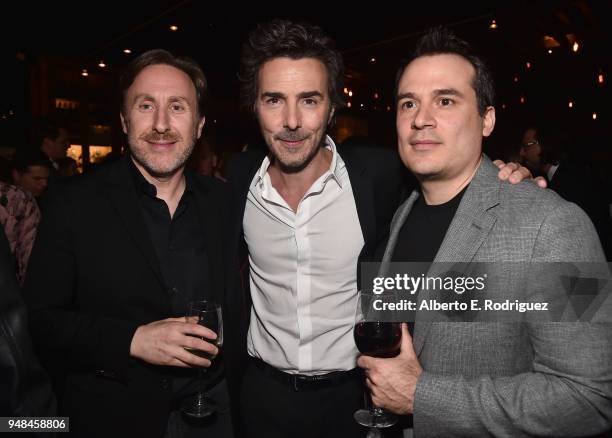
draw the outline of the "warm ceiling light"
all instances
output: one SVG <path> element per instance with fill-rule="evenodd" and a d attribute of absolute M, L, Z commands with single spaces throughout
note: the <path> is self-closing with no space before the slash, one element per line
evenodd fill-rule
<path fill-rule="evenodd" d="M 568 107 L 571 108 L 573 108 L 573 104 L 574 105 L 572 100 L 571 99 L 568 103 Z"/>
<path fill-rule="evenodd" d="M 83 69 L 81 73 L 81 74 L 83 77 L 87 77 L 89 74 L 87 70 L 88 69 Z"/>
<path fill-rule="evenodd" d="M 529 69 L 531 68 L 531 64 L 530 62 L 526 62 L 526 68 Z"/>
<path fill-rule="evenodd" d="M 132 53 L 131 49 L 127 49 L 127 48 L 123 50 L 123 53 L 127 54 L 131 54 Z"/>
<path fill-rule="evenodd" d="M 502 106 L 502 109 L 506 109 L 506 104 L 504 104 L 506 103 L 502 104 L 501 108 Z"/>
<path fill-rule="evenodd" d="M 524 104 L 525 102 L 525 97 L 523 96 L 521 96 L 520 101 L 521 104 Z"/>
<path fill-rule="evenodd" d="M 344 94 L 348 94 L 348 88 L 346 87 L 345 86 L 343 90 Z"/>
<path fill-rule="evenodd" d="M 378 99 L 379 97 L 378 93 L 375 93 L 374 96 L 375 99 Z"/>
<path fill-rule="evenodd" d="M 362 102 L 360 105 L 363 109 L 364 105 Z"/>
<path fill-rule="evenodd" d="M 389 106 L 385 107 L 387 108 L 387 111 L 391 111 L 391 107 Z"/>
<path fill-rule="evenodd" d="M 376 63 L 376 58 L 372 57 L 370 60 L 370 62 L 374 63 L 375 61 Z"/>
<path fill-rule="evenodd" d="M 598 75 L 597 81 L 599 85 L 602 85 L 604 82 L 604 76 L 602 72 L 601 71 Z"/>
<path fill-rule="evenodd" d="M 517 75 L 516 77 L 515 75 L 514 80 L 515 83 L 519 81 L 519 79 Z"/>
<path fill-rule="evenodd" d="M 592 114 L 592 119 L 595 120 L 597 119 L 597 114 L 598 113 L 594 112 Z"/>
<path fill-rule="evenodd" d="M 579 50 L 579 46 L 580 47 L 578 42 L 574 42 L 572 46 L 572 48 L 573 52 L 577 52 Z"/>
<path fill-rule="evenodd" d="M 548 54 L 552 54 L 552 49 L 548 49 Z"/>
<path fill-rule="evenodd" d="M 106 66 L 105 62 L 102 60 L 101 60 L 98 65 L 101 68 L 105 68 Z"/>
<path fill-rule="evenodd" d="M 170 28 L 170 30 L 174 32 L 178 30 L 178 26 L 174 25 L 171 25 Z"/>
<path fill-rule="evenodd" d="M 551 36 L 545 35 L 543 38 L 543 42 L 544 48 L 549 49 L 555 48 L 560 46 L 560 44 L 555 38 Z"/>
<path fill-rule="evenodd" d="M 497 29 L 498 25 L 497 26 L 496 20 L 492 20 L 489 26 L 490 29 Z"/>
<path fill-rule="evenodd" d="M 353 96 L 353 92 L 351 91 L 349 91 L 348 94 L 349 97 L 352 97 Z"/>
<path fill-rule="evenodd" d="M 350 101 L 347 103 L 347 107 L 350 108 L 351 108 L 352 105 Z"/>

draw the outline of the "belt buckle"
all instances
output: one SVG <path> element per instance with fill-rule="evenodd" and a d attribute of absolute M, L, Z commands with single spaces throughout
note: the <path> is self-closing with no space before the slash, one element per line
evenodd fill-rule
<path fill-rule="evenodd" d="M 319 380 L 315 378 L 311 380 L 308 376 L 298 375 L 292 375 L 292 384 L 294 391 L 299 392 L 307 389 L 312 388 L 312 383 Z"/>
<path fill-rule="evenodd" d="M 299 392 L 300 390 L 300 386 L 298 383 L 300 375 L 293 375 L 291 376 L 292 384 L 294 385 L 292 385 L 295 392 Z"/>

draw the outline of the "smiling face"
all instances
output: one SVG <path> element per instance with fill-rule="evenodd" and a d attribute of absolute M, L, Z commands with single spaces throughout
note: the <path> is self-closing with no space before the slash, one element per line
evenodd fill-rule
<path fill-rule="evenodd" d="M 194 146 L 195 141 L 200 137 L 205 118 L 198 116 L 196 89 L 188 75 L 175 67 L 163 64 L 147 66 L 137 76 L 127 91 L 124 108 L 121 117 L 124 132 L 128 135 L 128 140 L 132 156 L 139 169 L 154 177 L 169 177 L 183 168 Z"/>
<path fill-rule="evenodd" d="M 328 82 L 327 71 L 323 63 L 313 58 L 292 59 L 283 57 L 273 59 L 262 65 L 258 77 L 258 94 L 254 109 L 259 122 L 262 134 L 274 159 L 273 165 L 287 172 L 297 172 L 307 167 L 321 150 L 327 128 L 333 113 L 328 92 Z"/>
<path fill-rule="evenodd" d="M 403 162 L 417 177 L 421 182 L 435 180 L 459 185 L 470 178 L 477 166 L 481 155 L 482 145 L 482 137 L 490 135 L 495 123 L 494 107 L 487 108 L 483 116 L 479 114 L 476 94 L 472 84 L 475 72 L 474 67 L 463 57 L 452 54 L 436 54 L 417 58 L 408 65 L 401 76 L 398 86 L 398 103 L 396 119 L 399 152 Z"/>

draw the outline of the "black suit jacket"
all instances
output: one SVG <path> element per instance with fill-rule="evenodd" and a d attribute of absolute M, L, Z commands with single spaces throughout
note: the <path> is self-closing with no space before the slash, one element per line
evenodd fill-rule
<path fill-rule="evenodd" d="M 592 172 L 588 168 L 575 166 L 570 163 L 562 162 L 557 169 L 549 183 L 548 187 L 556 192 L 565 199 L 576 204 L 584 210 L 590 218 L 596 229 L 600 239 L 607 259 L 612 261 L 612 247 L 608 201 L 603 188 L 604 184 L 596 179 Z"/>
<path fill-rule="evenodd" d="M 346 165 L 354 196 L 365 244 L 359 257 L 359 262 L 367 261 L 372 257 L 377 246 L 386 236 L 391 218 L 403 199 L 412 189 L 414 181 L 399 159 L 397 152 L 383 149 L 353 146 L 345 148 L 340 147 L 338 151 Z M 242 224 L 250 185 L 265 156 L 265 152 L 257 150 L 238 154 L 227 166 L 227 176 L 234 193 L 232 244 L 236 254 L 235 261 L 239 268 L 240 277 L 229 297 L 231 301 L 232 335 L 236 348 L 232 352 L 235 356 L 230 362 L 236 367 L 244 367 L 247 353 L 246 341 L 250 315 L 251 301 L 249 286 L 248 250 L 244 237 Z M 232 372 L 239 376 L 243 369 L 233 369 Z M 236 392 L 233 399 L 237 399 Z"/>
<path fill-rule="evenodd" d="M 70 416 L 70 428 L 80 436 L 163 436 L 171 408 L 172 392 L 171 380 L 178 370 L 173 367 L 154 366 L 132 358 L 129 353 L 132 338 L 137 326 L 171 317 L 170 291 L 165 288 L 159 264 L 142 215 L 126 157 L 93 174 L 59 183 L 43 204 L 43 216 L 31 257 L 25 284 L 25 295 L 30 312 L 32 337 L 36 347 L 47 366 L 56 371 L 63 371 L 65 375 L 61 396 L 60 413 Z M 213 293 L 217 301 L 223 302 L 226 286 L 226 256 L 230 201 L 229 190 L 226 185 L 210 178 L 194 175 L 194 192 L 205 235 Z"/>

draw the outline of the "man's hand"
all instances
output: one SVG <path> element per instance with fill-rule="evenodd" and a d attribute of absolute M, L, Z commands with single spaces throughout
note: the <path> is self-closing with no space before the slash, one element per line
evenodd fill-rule
<path fill-rule="evenodd" d="M 517 163 L 511 162 L 507 164 L 500 160 L 496 160 L 492 162 L 501 170 L 498 174 L 499 179 L 505 181 L 506 180 L 512 184 L 516 184 L 525 179 L 533 179 L 531 172 L 525 167 Z M 534 181 L 540 188 L 547 188 L 547 181 L 541 176 L 535 178 Z"/>
<path fill-rule="evenodd" d="M 160 365 L 184 367 L 207 367 L 211 366 L 211 361 L 188 352 L 185 348 L 189 348 L 204 351 L 214 357 L 218 352 L 218 347 L 199 338 L 216 339 L 217 335 L 213 331 L 194 322 L 186 322 L 186 318 L 169 318 L 138 327 L 133 336 L 130 348 L 130 355 L 134 357 L 155 365 Z"/>
<path fill-rule="evenodd" d="M 386 409 L 394 413 L 402 415 L 413 413 L 414 407 L 414 400 L 417 381 L 423 370 L 419 363 L 413 348 L 412 339 L 404 322 L 402 326 L 402 336 L 400 353 L 397 357 L 384 359 L 365 356 L 360 356 L 357 362 L 358 366 L 364 369 L 366 374 L 366 382 L 372 396 L 372 401 L 375 406 Z"/>

